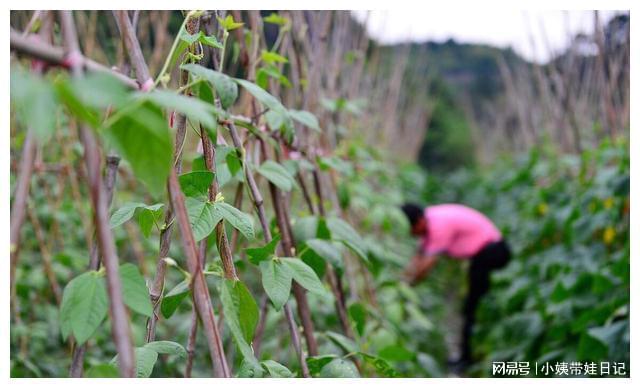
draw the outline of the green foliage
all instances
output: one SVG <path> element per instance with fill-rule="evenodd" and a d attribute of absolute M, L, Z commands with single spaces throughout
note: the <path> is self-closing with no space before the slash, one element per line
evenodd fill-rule
<path fill-rule="evenodd" d="M 363 335 L 366 323 L 367 313 L 366 309 L 363 304 L 359 303 L 353 303 L 348 309 L 349 316 L 355 324 L 357 331 L 359 335 Z"/>
<path fill-rule="evenodd" d="M 168 126 L 161 110 L 149 102 L 142 102 L 123 109 L 107 121 L 102 133 L 108 141 L 130 165 L 137 177 L 144 182 L 152 193 L 157 194 L 164 192 L 166 183 L 172 164 L 172 158 L 173 148 Z"/>
<path fill-rule="evenodd" d="M 190 197 L 205 197 L 207 194 L 210 186 L 215 178 L 215 173 L 208 171 L 193 171 L 188 173 L 182 174 L 178 177 L 181 188 L 185 196 Z"/>
<path fill-rule="evenodd" d="M 197 242 L 205 238 L 211 234 L 216 226 L 222 219 L 222 215 L 214 211 L 213 203 L 206 201 L 195 199 L 197 198 L 188 197 L 185 202 L 189 218 L 195 241 Z"/>
<path fill-rule="evenodd" d="M 215 36 L 206 36 L 202 31 L 198 31 L 198 33 L 194 34 L 190 34 L 185 30 L 183 29 L 181 34 L 179 38 L 183 41 L 189 45 L 193 45 L 196 41 L 215 48 L 222 49 L 223 47 L 222 43 L 219 42 Z"/>
<path fill-rule="evenodd" d="M 155 342 L 150 342 L 144 345 L 144 348 L 152 350 L 160 354 L 174 355 L 183 358 L 187 358 L 187 353 L 184 347 L 176 342 L 168 341 L 153 341 Z"/>
<path fill-rule="evenodd" d="M 326 290 L 316 274 L 311 267 L 310 267 L 301 260 L 297 258 L 279 258 L 279 260 L 282 264 L 290 269 L 292 278 L 304 288 L 311 292 L 322 296 L 326 294 Z"/>
<path fill-rule="evenodd" d="M 289 267 L 281 264 L 275 260 L 266 260 L 259 263 L 262 279 L 262 284 L 265 291 L 277 311 L 279 311 L 288 299 L 290 292 L 293 275 Z"/>
<path fill-rule="evenodd" d="M 282 112 L 286 111 L 286 110 L 279 100 L 275 97 L 262 88 L 251 82 L 246 80 L 240 79 L 235 79 L 235 82 L 240 85 L 255 98 L 262 104 L 266 107 L 273 110 Z"/>
<path fill-rule="evenodd" d="M 245 23 L 235 22 L 233 17 L 230 13 L 223 19 L 218 17 L 218 21 L 223 29 L 227 31 L 231 31 L 235 29 L 240 28 Z"/>
<path fill-rule="evenodd" d="M 192 121 L 201 123 L 205 126 L 213 128 L 216 124 L 215 109 L 210 105 L 200 100 L 184 96 L 173 92 L 163 91 L 154 91 L 140 95 L 140 99 L 151 101 L 156 105 L 171 111 L 175 111 L 183 114 Z"/>
<path fill-rule="evenodd" d="M 223 202 L 213 204 L 214 208 L 221 216 L 221 218 L 230 223 L 234 228 L 238 230 L 249 240 L 254 239 L 255 235 L 253 225 L 253 218 L 248 214 L 243 212 L 228 204 Z"/>
<path fill-rule="evenodd" d="M 46 144 L 55 130 L 57 108 L 55 92 L 52 86 L 40 77 L 27 74 L 23 69 L 18 70 L 12 67 L 10 83 L 11 88 L 10 90 L 11 102 L 16 108 L 21 120 L 25 123 L 28 123 L 35 134 L 39 144 Z"/>
<path fill-rule="evenodd" d="M 474 161 L 474 153 L 470 126 L 464 113 L 455 100 L 449 87 L 441 81 L 434 81 L 432 88 L 432 95 L 435 100 L 428 127 L 426 131 L 428 134 L 419 152 L 418 161 L 424 167 L 435 170 L 448 171 L 462 167 L 469 167 Z"/>
<path fill-rule="evenodd" d="M 259 248 L 249 248 L 245 250 L 250 262 L 256 265 L 260 265 L 260 262 L 270 259 L 274 255 L 276 247 L 280 240 L 280 236 L 277 235 L 268 243 L 264 246 Z"/>
<path fill-rule="evenodd" d="M 180 304 L 190 293 L 189 280 L 184 280 L 177 285 L 165 294 L 161 302 L 161 311 L 164 318 L 167 319 L 171 317 L 176 310 Z"/>
<path fill-rule="evenodd" d="M 229 280 L 225 279 L 220 286 L 220 298 L 225 316 L 225 322 L 232 334 L 234 341 L 237 345 L 243 357 L 245 362 L 255 369 L 260 370 L 261 368 L 257 359 L 256 359 L 250 346 L 259 317 L 259 309 L 254 299 L 244 284 L 237 280 Z"/>
<path fill-rule="evenodd" d="M 353 227 L 343 220 L 336 217 L 331 217 L 327 219 L 327 226 L 331 232 L 332 239 L 342 242 L 362 259 L 362 260 L 367 261 L 368 259 L 364 242 L 358 233 L 353 228 Z"/>
<path fill-rule="evenodd" d="M 132 218 L 137 210 L 138 212 L 138 222 L 143 233 L 148 239 L 153 225 L 159 221 L 162 214 L 161 208 L 165 205 L 161 204 L 148 205 L 141 203 L 126 203 L 112 214 L 110 221 L 111 228 L 115 228 L 123 224 Z"/>
<path fill-rule="evenodd" d="M 114 378 L 119 377 L 119 371 L 117 366 L 110 364 L 100 364 L 91 367 L 84 375 L 84 377 L 91 378 Z"/>
<path fill-rule="evenodd" d="M 63 338 L 65 339 L 72 333 L 77 343 L 81 345 L 89 339 L 101 324 L 107 314 L 108 306 L 108 300 L 105 286 L 101 276 L 98 272 L 92 271 L 83 274 L 73 279 L 65 288 L 60 309 L 60 327 Z"/>
<path fill-rule="evenodd" d="M 78 276 L 69 282 L 64 289 L 62 301 L 60 308 L 60 331 L 64 340 L 72 333 L 78 344 L 82 344 L 92 337 L 107 315 L 108 301 L 104 276 L 104 272 L 90 271 Z M 137 267 L 128 263 L 120 266 L 119 273 L 124 301 L 126 305 L 134 311 L 146 316 L 150 317 L 153 309 L 150 302 L 148 290 L 144 280 Z"/>
<path fill-rule="evenodd" d="M 293 373 L 287 368 L 281 364 L 275 361 L 271 360 L 265 360 L 261 364 L 268 372 L 271 377 L 278 378 L 282 378 L 295 377 Z"/>
<path fill-rule="evenodd" d="M 326 378 L 356 378 L 360 376 L 355 365 L 351 362 L 347 360 L 336 358 L 323 367 L 320 372 L 319 377 Z"/>
<path fill-rule="evenodd" d="M 255 171 L 263 176 L 279 188 L 284 191 L 291 191 L 293 187 L 297 187 L 294 177 L 280 164 L 271 160 L 267 160 L 261 164 Z"/>
<path fill-rule="evenodd" d="M 321 133 L 321 129 L 319 125 L 319 122 L 316 116 L 311 113 L 307 111 L 297 110 L 289 110 L 289 113 L 292 118 L 297 121 L 311 129 Z"/>
<path fill-rule="evenodd" d="M 303 259 L 309 254 L 314 254 L 319 257 L 325 262 L 330 264 L 335 267 L 342 269 L 344 265 L 342 256 L 342 252 L 339 245 L 334 242 L 320 239 L 310 239 L 305 241 L 306 246 L 308 250 L 303 250 L 301 254 Z"/>
<path fill-rule="evenodd" d="M 138 267 L 129 263 L 127 263 L 120 266 L 119 273 L 122 284 L 122 291 L 125 304 L 132 310 L 148 317 L 151 317 L 153 310 L 149 297 L 149 292 L 144 279 L 140 273 Z"/>
<path fill-rule="evenodd" d="M 224 109 L 231 107 L 236 100 L 238 95 L 238 90 L 237 85 L 232 78 L 223 73 L 222 73 L 209 69 L 197 64 L 185 64 L 180 67 L 181 69 L 189 71 L 193 75 L 208 82 L 214 89 L 220 100 L 221 104 Z"/>
<path fill-rule="evenodd" d="M 536 150 L 513 161 L 505 161 L 483 176 L 461 171 L 446 178 L 432 178 L 429 183 L 430 201 L 448 200 L 465 203 L 486 213 L 500 225 L 513 251 L 513 262 L 505 269 L 494 275 L 491 292 L 481 305 L 475 347 L 483 365 L 495 360 L 552 362 L 577 359 L 584 361 L 616 360 L 628 363 L 628 354 L 629 256 L 629 238 L 628 195 L 629 157 L 627 145 L 623 142 L 616 145 L 606 144 L 577 156 L 560 156 Z M 477 373 L 484 375 L 490 371 L 481 368 Z"/>
<path fill-rule="evenodd" d="M 169 341 L 157 341 L 148 343 L 141 347 L 136 347 L 134 350 L 135 354 L 136 372 L 136 377 L 141 378 L 150 377 L 158 358 L 159 354 L 175 355 L 182 358 L 186 358 L 186 351 L 183 346 L 177 343 Z M 111 361 L 110 363 L 113 367 L 119 365 L 118 354 Z"/>
<path fill-rule="evenodd" d="M 261 59 L 266 62 L 271 64 L 278 63 L 288 63 L 288 59 L 274 52 L 263 50 L 261 53 Z"/>
<path fill-rule="evenodd" d="M 255 236 L 252 217 L 230 205 L 223 202 L 211 202 L 191 197 L 188 197 L 185 202 L 189 218 L 194 235 L 195 240 L 199 241 L 205 238 L 211 234 L 218 223 L 223 220 L 229 222 L 232 226 L 240 231 L 247 239 L 252 240 Z"/>

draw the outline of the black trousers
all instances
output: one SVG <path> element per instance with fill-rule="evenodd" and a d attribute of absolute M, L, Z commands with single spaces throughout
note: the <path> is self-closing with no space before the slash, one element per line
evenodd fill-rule
<path fill-rule="evenodd" d="M 464 318 L 464 322 L 462 334 L 462 349 L 461 360 L 467 362 L 472 362 L 471 341 L 471 336 L 475 319 L 475 315 L 477 307 L 482 296 L 487 293 L 490 287 L 490 277 L 491 271 L 505 267 L 508 263 L 511 257 L 511 251 L 507 243 L 503 240 L 488 244 L 472 257 L 468 275 L 469 287 L 463 310 Z"/>

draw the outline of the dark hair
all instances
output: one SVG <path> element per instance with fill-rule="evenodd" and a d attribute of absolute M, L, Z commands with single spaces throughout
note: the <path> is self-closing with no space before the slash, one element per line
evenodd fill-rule
<path fill-rule="evenodd" d="M 414 203 L 406 203 L 401 206 L 401 210 L 404 212 L 412 226 L 416 224 L 423 216 L 424 209 L 418 205 Z"/>

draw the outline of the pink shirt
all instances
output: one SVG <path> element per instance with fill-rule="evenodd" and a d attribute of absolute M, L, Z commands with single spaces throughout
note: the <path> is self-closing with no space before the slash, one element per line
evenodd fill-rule
<path fill-rule="evenodd" d="M 424 212 L 427 220 L 427 232 L 422 241 L 422 247 L 425 254 L 434 255 L 443 253 L 458 259 L 469 259 L 481 250 L 487 243 L 499 241 L 502 237 L 500 232 L 490 220 L 480 212 L 466 206 L 455 204 L 443 204 L 427 207 Z"/>

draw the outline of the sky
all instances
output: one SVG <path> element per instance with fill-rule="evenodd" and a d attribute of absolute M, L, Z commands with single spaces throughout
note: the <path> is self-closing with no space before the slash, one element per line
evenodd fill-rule
<path fill-rule="evenodd" d="M 382 43 L 397 43 L 411 40 L 419 42 L 429 40 L 440 42 L 452 38 L 461 43 L 483 43 L 505 48 L 510 46 L 518 53 L 530 61 L 544 62 L 550 58 L 550 52 L 557 52 L 567 46 L 569 37 L 579 32 L 592 33 L 594 26 L 594 11 L 572 11 L 532 10 L 522 11 L 516 10 L 476 9 L 462 13 L 458 10 L 436 10 L 429 12 L 409 12 L 399 10 L 352 11 L 356 19 L 362 22 L 366 19 L 367 12 L 370 12 L 367 28 L 372 37 Z M 615 15 L 617 11 L 600 11 L 601 25 Z M 533 36 L 534 45 L 530 44 Z"/>

